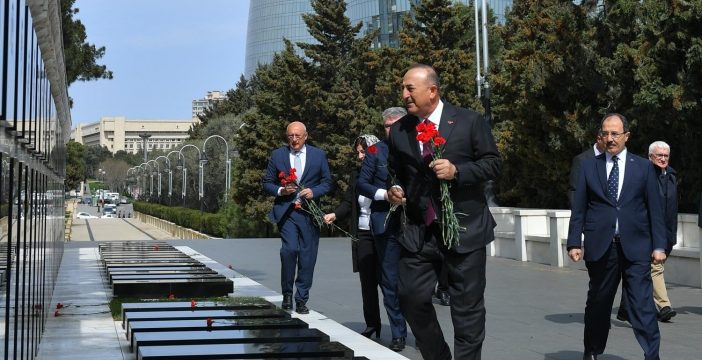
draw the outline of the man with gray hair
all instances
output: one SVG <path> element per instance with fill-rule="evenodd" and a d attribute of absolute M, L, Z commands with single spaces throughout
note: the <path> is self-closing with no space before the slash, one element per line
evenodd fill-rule
<path fill-rule="evenodd" d="M 655 167 L 658 178 L 661 201 L 663 207 L 666 232 L 667 247 L 664 250 L 668 256 L 676 243 L 678 202 L 677 195 L 677 180 L 675 170 L 669 166 L 670 154 L 670 146 L 666 143 L 662 141 L 656 141 L 650 144 L 648 152 L 648 157 Z M 664 277 L 664 263 L 657 264 L 651 263 L 651 274 L 653 285 L 653 294 L 654 300 L 659 311 L 657 316 L 658 320 L 663 322 L 668 321 L 677 314 L 672 307 L 667 294 Z M 622 295 L 618 317 L 621 320 L 627 320 L 626 313 L 626 297 Z"/>
<path fill-rule="evenodd" d="M 408 114 L 405 108 L 399 107 L 390 107 L 382 112 L 383 125 L 386 136 L 386 138 L 389 136 L 390 128 L 394 122 Z"/>

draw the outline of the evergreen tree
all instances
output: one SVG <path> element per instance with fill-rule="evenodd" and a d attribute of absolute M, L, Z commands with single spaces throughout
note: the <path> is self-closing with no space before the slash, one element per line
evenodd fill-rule
<path fill-rule="evenodd" d="M 112 79 L 113 75 L 111 71 L 104 65 L 97 64 L 97 60 L 103 57 L 105 53 L 105 46 L 97 48 L 94 44 L 86 43 L 87 36 L 85 27 L 80 20 L 76 20 L 72 17 L 79 12 L 79 9 L 72 7 L 76 0 L 61 0 L 63 43 L 67 85 L 69 85 L 77 80 L 82 81 L 87 81 L 101 79 Z"/>
<path fill-rule="evenodd" d="M 85 147 L 81 144 L 72 140 L 66 144 L 66 173 L 64 183 L 66 191 L 73 189 L 77 189 L 81 181 L 84 181 L 86 177 L 85 172 L 84 153 Z"/>
<path fill-rule="evenodd" d="M 588 33 L 587 12 L 570 0 L 516 0 L 501 35 L 505 47 L 497 68 L 492 75 L 495 98 L 495 135 L 504 163 L 500 184 L 500 203 L 509 206 L 546 207 L 564 207 L 567 202 L 567 178 L 572 157 L 594 141 L 593 121 L 599 121 L 598 94 L 603 92 L 603 82 L 595 69 L 597 57 L 590 49 Z"/>

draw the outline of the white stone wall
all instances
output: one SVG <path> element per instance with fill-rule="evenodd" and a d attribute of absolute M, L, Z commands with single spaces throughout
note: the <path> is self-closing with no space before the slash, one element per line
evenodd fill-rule
<path fill-rule="evenodd" d="M 580 269 L 585 269 L 584 262 L 573 263 L 568 257 L 566 246 L 568 228 L 571 210 L 524 209 L 501 207 L 494 207 L 491 211 L 497 223 L 495 230 L 495 241 L 488 246 L 488 255 L 513 259 L 521 261 L 529 261 L 559 267 L 568 267 Z M 700 239 L 702 235 L 702 230 L 697 225 L 697 215 L 691 214 L 678 214 L 678 224 L 677 243 L 674 247 L 670 257 L 666 263 L 665 277 L 667 282 L 697 287 L 702 287 L 702 254 L 700 250 Z"/>

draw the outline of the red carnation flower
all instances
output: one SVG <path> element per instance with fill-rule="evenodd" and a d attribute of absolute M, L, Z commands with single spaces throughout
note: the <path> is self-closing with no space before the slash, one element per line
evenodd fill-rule
<path fill-rule="evenodd" d="M 285 177 L 285 173 L 282 171 L 281 170 L 278 174 L 278 178 L 282 179 L 283 178 Z"/>
<path fill-rule="evenodd" d="M 206 321 L 207 327 L 210 328 L 211 328 L 214 322 L 215 321 L 211 318 L 207 318 Z"/>
<path fill-rule="evenodd" d="M 168 295 L 168 299 L 175 299 L 175 295 L 172 293 Z"/>
<path fill-rule="evenodd" d="M 191 299 L 191 308 L 195 308 L 197 304 L 196 300 L 195 299 Z"/>
<path fill-rule="evenodd" d="M 281 185 L 285 186 L 287 183 L 287 179 L 284 178 L 280 180 L 281 184 Z"/>
<path fill-rule="evenodd" d="M 376 154 L 378 151 L 378 149 L 376 145 L 372 145 L 367 148 L 367 152 L 370 154 Z"/>
<path fill-rule="evenodd" d="M 301 209 L 301 204 L 298 202 L 296 202 L 295 205 L 295 209 Z"/>
<path fill-rule="evenodd" d="M 439 146 L 444 145 L 446 143 L 446 139 L 440 136 L 436 136 L 433 140 L 434 141 L 434 145 Z"/>
<path fill-rule="evenodd" d="M 296 169 L 295 168 L 291 168 L 289 172 L 290 172 L 291 176 L 292 175 L 296 173 Z"/>

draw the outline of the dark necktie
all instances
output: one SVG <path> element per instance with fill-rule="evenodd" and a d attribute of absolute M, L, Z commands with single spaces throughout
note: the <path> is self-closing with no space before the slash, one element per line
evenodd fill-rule
<path fill-rule="evenodd" d="M 433 151 L 432 146 L 430 140 L 422 144 L 422 152 L 421 154 L 424 162 L 427 167 L 432 160 L 433 160 L 432 155 Z M 430 196 L 424 218 L 425 225 L 429 226 L 433 223 L 436 217 L 436 213 L 434 209 L 433 202 Z M 424 124 L 434 125 L 428 118 L 424 120 Z"/>
<path fill-rule="evenodd" d="M 617 202 L 618 192 L 619 175 L 618 160 L 617 156 L 612 156 L 613 166 L 610 172 L 607 183 L 607 194 L 610 199 L 615 203 Z"/>

